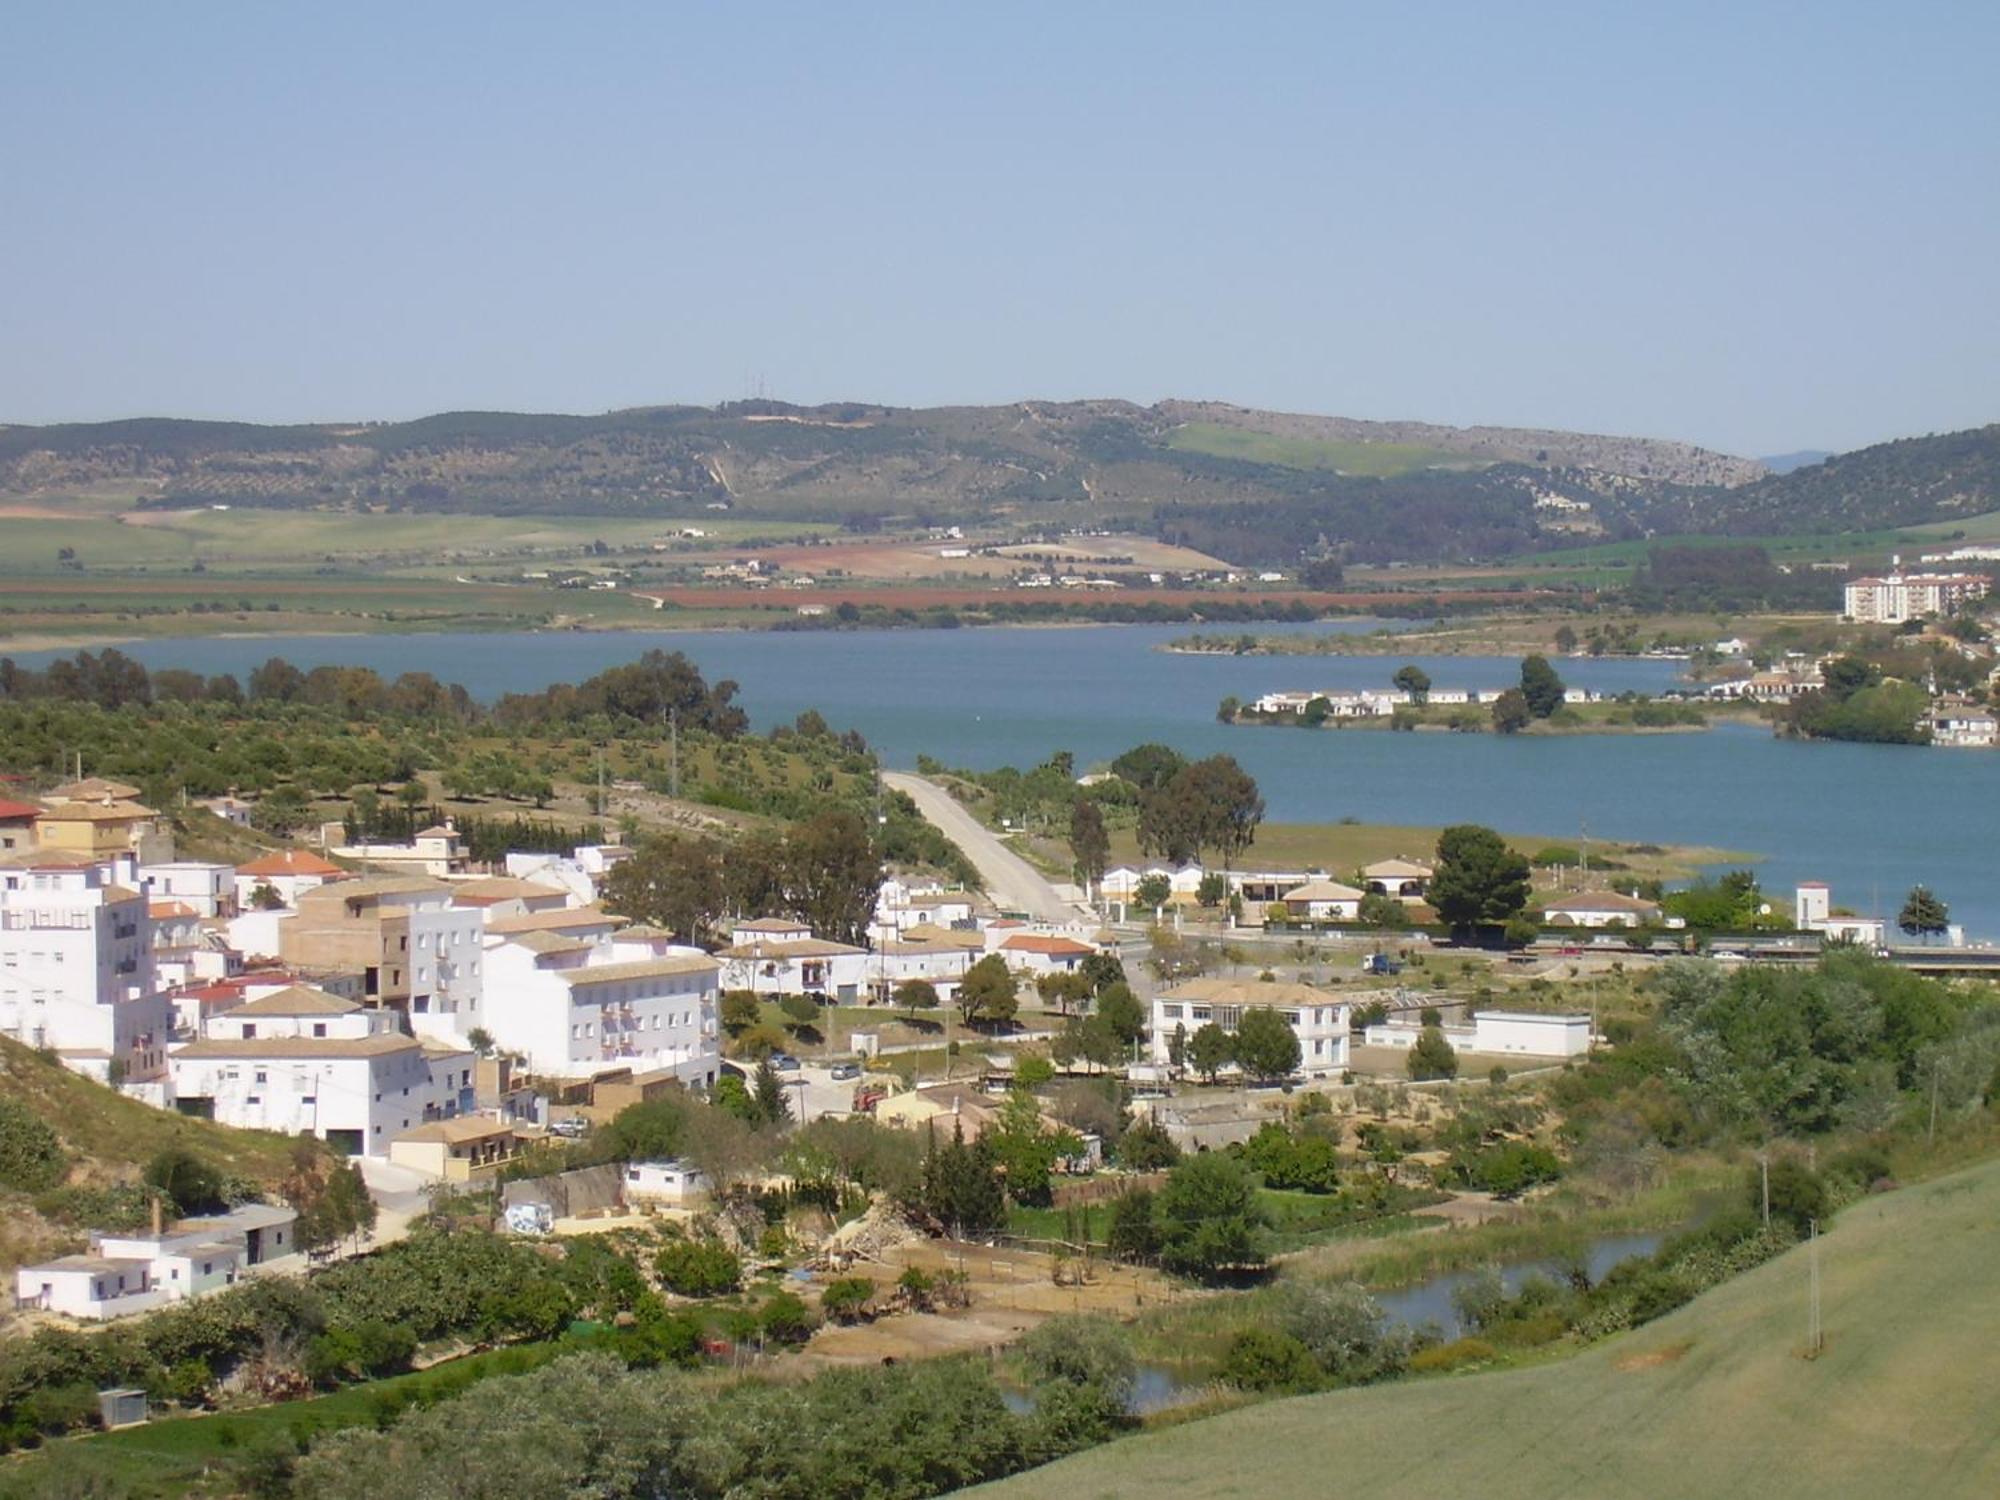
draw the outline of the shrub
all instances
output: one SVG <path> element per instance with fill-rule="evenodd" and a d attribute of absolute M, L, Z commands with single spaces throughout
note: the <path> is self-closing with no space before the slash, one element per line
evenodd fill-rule
<path fill-rule="evenodd" d="M 822 1295 L 822 1309 L 829 1318 L 841 1323 L 852 1323 L 863 1315 L 875 1291 L 875 1282 L 869 1277 L 857 1276 L 837 1279 L 827 1284 Z"/>
<path fill-rule="evenodd" d="M 1050 1319 L 1029 1332 L 1017 1347 L 1019 1356 L 1036 1385 L 1058 1382 L 1077 1387 L 1091 1387 L 1114 1399 L 1121 1408 L 1129 1401 L 1137 1371 L 1128 1333 L 1110 1318 L 1093 1316 Z"/>
<path fill-rule="evenodd" d="M 654 1268 L 662 1283 L 669 1290 L 684 1296 L 702 1297 L 719 1295 L 736 1290 L 742 1273 L 738 1256 L 718 1241 L 706 1239 L 670 1242 L 654 1257 Z"/>
<path fill-rule="evenodd" d="M 1825 1181 L 1802 1162 L 1787 1157 L 1771 1161 L 1768 1169 L 1770 1214 L 1772 1222 L 1788 1224 L 1800 1237 L 1806 1234 L 1812 1221 L 1825 1219 L 1829 1210 L 1829 1197 Z M 1747 1184 L 1752 1206 L 1761 1213 L 1764 1189 L 1760 1171 L 1753 1164 Z"/>
<path fill-rule="evenodd" d="M 18 1100 L 0 1097 L 0 1186 L 36 1194 L 59 1187 L 68 1173 L 68 1160 L 56 1131 Z"/>
<path fill-rule="evenodd" d="M 804 1302 L 792 1292 L 779 1291 L 764 1303 L 757 1313 L 757 1326 L 766 1339 L 779 1343 L 801 1342 L 810 1335 L 814 1326 L 812 1315 Z"/>
<path fill-rule="evenodd" d="M 1419 1351 L 1411 1357 L 1407 1368 L 1411 1374 L 1446 1373 L 1490 1363 L 1500 1357 L 1493 1345 L 1481 1339 L 1467 1337 Z"/>
<path fill-rule="evenodd" d="M 1293 1335 L 1259 1325 L 1239 1331 L 1228 1347 L 1218 1372 L 1220 1379 L 1243 1390 L 1300 1392 L 1312 1390 L 1319 1384 L 1320 1370 L 1310 1351 Z"/>

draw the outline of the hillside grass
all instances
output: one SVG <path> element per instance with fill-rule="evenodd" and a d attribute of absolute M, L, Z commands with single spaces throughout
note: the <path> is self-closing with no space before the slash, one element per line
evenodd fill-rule
<path fill-rule="evenodd" d="M 1947 550 L 1946 539 L 1960 532 L 1967 543 L 1989 542 L 2000 538 L 2000 510 L 1953 521 L 1874 530 L 1798 535 L 1690 535 L 1668 536 L 1517 555 L 1494 564 L 1496 568 L 1530 572 L 1546 583 L 1547 571 L 1631 569 L 1643 562 L 1653 547 L 1720 547 L 1754 545 L 1764 547 L 1777 562 L 1842 561 L 1857 554 L 1878 552 L 1901 546 Z"/>
<path fill-rule="evenodd" d="M 1991 1161 L 1942 1179 L 1865 1200 L 1840 1215 L 1819 1243 L 1825 1349 L 1806 1359 L 1808 1248 L 1801 1246 L 1666 1317 L 1556 1363 L 1509 1371 L 1433 1378 L 1266 1403 L 1134 1437 L 969 1493 L 1093 1500 L 1173 1494 L 1186 1500 L 1326 1494 L 1477 1494 L 1493 1500 L 1639 1496 L 1861 1497 L 1990 1495 L 2000 1491 L 2000 1426 L 1990 1419 L 1990 1393 L 2000 1387 L 2000 1347 L 1990 1334 L 2000 1316 L 2000 1260 L 1992 1256 L 1991 1229 L 2000 1216 L 2000 1162 Z"/>
<path fill-rule="evenodd" d="M 1487 461 L 1461 453 L 1415 444 L 1290 437 L 1215 423 L 1188 423 L 1174 430 L 1168 440 L 1169 448 L 1297 469 L 1328 470 L 1359 477 L 1390 477 L 1426 468 L 1476 469 L 1489 466 Z"/>

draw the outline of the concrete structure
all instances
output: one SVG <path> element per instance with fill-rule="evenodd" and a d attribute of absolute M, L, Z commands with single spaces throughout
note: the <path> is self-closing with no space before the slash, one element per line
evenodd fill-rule
<path fill-rule="evenodd" d="M 1936 704 L 1931 717 L 1932 743 L 1943 747 L 1992 749 L 2000 741 L 2000 719 L 1992 712 L 1960 700 L 1951 700 Z"/>
<path fill-rule="evenodd" d="M 171 835 L 160 826 L 157 811 L 124 797 L 80 797 L 56 800 L 44 810 L 35 825 L 37 845 L 44 849 L 103 856 L 129 853 L 145 864 L 170 862 L 174 857 Z"/>
<path fill-rule="evenodd" d="M 1289 915 L 1296 919 L 1354 921 L 1359 915 L 1359 905 L 1364 893 L 1357 888 L 1329 880 L 1317 880 L 1305 884 L 1285 893 L 1283 903 Z"/>
<path fill-rule="evenodd" d="M 1984 575 L 1967 573 L 1903 573 L 1898 557 L 1887 576 L 1855 578 L 1845 585 L 1843 615 L 1850 620 L 1894 625 L 1934 615 L 1947 616 L 1954 614 L 1964 605 L 1986 597 L 1992 581 Z"/>
<path fill-rule="evenodd" d="M 1663 908 L 1656 902 L 1612 891 L 1590 891 L 1550 896 L 1543 905 L 1543 919 L 1547 924 L 1592 928 L 1649 926 L 1660 923 Z"/>
<path fill-rule="evenodd" d="M 388 1157 L 392 1163 L 453 1184 L 489 1181 L 524 1149 L 525 1140 L 517 1122 L 481 1114 L 429 1122 L 404 1132 L 389 1144 Z"/>
<path fill-rule="evenodd" d="M 303 893 L 331 882 L 351 878 L 353 873 L 307 850 L 289 849 L 270 853 L 236 867 L 234 874 L 235 899 L 237 910 L 247 911 L 256 907 L 259 891 L 267 886 L 283 906 L 295 907 Z"/>
<path fill-rule="evenodd" d="M 161 864 L 139 864 L 138 871 L 140 888 L 153 900 L 181 902 L 203 918 L 229 917 L 235 913 L 237 906 L 233 867 L 227 864 L 201 861 L 174 861 Z"/>
<path fill-rule="evenodd" d="M 623 1187 L 624 1196 L 629 1204 L 655 1204 L 671 1207 L 682 1207 L 706 1197 L 710 1189 L 707 1180 L 697 1167 L 681 1160 L 632 1161 L 626 1165 Z"/>
<path fill-rule="evenodd" d="M 1825 942 L 1855 944 L 1873 949 L 1883 946 L 1887 925 L 1884 920 L 1834 912 L 1832 907 L 1830 888 L 1823 882 L 1805 882 L 1795 889 L 1795 925 L 1802 931 L 1818 933 Z"/>
<path fill-rule="evenodd" d="M 1427 898 L 1428 886 L 1435 873 L 1430 866 L 1399 859 L 1387 859 L 1365 866 L 1361 872 L 1366 890 L 1371 893 L 1389 895 L 1407 904 L 1421 903 Z"/>
<path fill-rule="evenodd" d="M 463 841 L 452 822 L 447 822 L 418 831 L 407 844 L 368 843 L 356 844 L 333 843 L 339 825 L 328 825 L 321 833 L 328 854 L 375 870 L 404 875 L 419 875 L 440 879 L 465 872 L 468 857 Z"/>
<path fill-rule="evenodd" d="M 146 898 L 122 881 L 136 878 L 131 853 L 109 860 L 57 851 L 33 851 L 0 858 L 0 1031 L 27 1045 L 54 1049 L 69 1067 L 103 1081 L 145 1082 L 161 1077 L 171 1026 L 172 1007 L 157 984 Z"/>
<path fill-rule="evenodd" d="M 293 966 L 357 970 L 363 974 L 365 998 L 406 1011 L 413 1031 L 427 1035 L 462 1037 L 481 1024 L 483 912 L 454 906 L 450 886 L 421 877 L 381 876 L 339 881 L 303 891 L 296 915 L 282 923 L 278 934 L 280 955 Z"/>
<path fill-rule="evenodd" d="M 473 1055 L 470 1049 L 423 1041 L 390 1029 L 393 1016 L 297 986 L 216 1016 L 203 1039 L 175 1048 L 168 1059 L 176 1107 L 235 1126 L 317 1136 L 350 1155 L 382 1157 L 394 1139 L 417 1125 L 463 1113 L 474 1105 Z"/>
<path fill-rule="evenodd" d="M 1073 973 L 1098 950 L 1093 945 L 1060 935 L 1016 932 L 1001 939 L 994 948 L 1014 971 L 1038 977 L 1048 973 Z"/>
<path fill-rule="evenodd" d="M 558 886 L 510 876 L 486 876 L 452 884 L 453 903 L 461 907 L 481 909 L 496 917 L 565 909 L 572 904 L 570 892 Z"/>
<path fill-rule="evenodd" d="M 720 1043 L 717 1007 L 723 964 L 696 949 L 683 949 L 635 961 L 613 961 L 612 944 L 532 928 L 523 933 L 488 935 L 485 948 L 489 969 L 482 1023 L 498 1048 L 524 1056 L 532 1072 L 552 1079 L 585 1079 L 606 1070 L 667 1071 L 689 1086 L 710 1087 L 720 1068 Z"/>
<path fill-rule="evenodd" d="M 99 1320 L 150 1310 L 170 1302 L 198 1296 L 232 1285 L 250 1268 L 290 1258 L 295 1252 L 296 1213 L 287 1206 L 245 1203 L 225 1214 L 182 1220 L 169 1230 L 140 1234 L 93 1233 L 91 1251 L 17 1269 L 16 1306 L 58 1312 L 80 1319 Z"/>
<path fill-rule="evenodd" d="M 42 815 L 43 809 L 36 805 L 0 798 L 0 857 L 17 852 L 24 852 L 35 847 L 34 827 L 37 819 Z"/>
<path fill-rule="evenodd" d="M 592 905 L 602 898 L 604 880 L 615 866 L 634 852 L 629 846 L 617 844 L 579 845 L 568 856 L 539 852 L 508 852 L 504 863 L 506 876 L 532 881 L 565 891 L 577 905 Z"/>
<path fill-rule="evenodd" d="M 1217 1024 L 1232 1035 L 1248 1008 L 1274 1008 L 1300 1040 L 1301 1071 L 1310 1078 L 1340 1072 L 1348 1066 L 1351 997 L 1337 997 L 1302 984 L 1221 979 L 1196 979 L 1156 996 L 1151 1005 L 1151 1058 L 1157 1065 L 1170 1063 L 1172 1037 L 1179 1027 L 1190 1037 L 1205 1024 Z"/>
<path fill-rule="evenodd" d="M 1439 1029 L 1455 1050 L 1477 1053 L 1556 1059 L 1585 1055 L 1592 1041 L 1588 1014 L 1544 1014 L 1520 1012 L 1486 1011 L 1474 1013 L 1471 1025 L 1445 1025 Z M 1363 1041 L 1370 1047 L 1413 1048 L 1423 1028 L 1415 1020 L 1398 1019 L 1366 1027 Z"/>
<path fill-rule="evenodd" d="M 718 955 L 722 964 L 721 988 L 750 990 L 757 995 L 818 994 L 837 1004 L 857 1004 L 867 984 L 878 977 L 875 956 L 856 946 L 808 937 L 743 938 L 753 923 L 737 928 L 738 940 Z"/>

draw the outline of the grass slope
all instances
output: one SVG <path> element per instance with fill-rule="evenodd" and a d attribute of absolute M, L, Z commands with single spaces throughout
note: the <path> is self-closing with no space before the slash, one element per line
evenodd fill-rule
<path fill-rule="evenodd" d="M 1173 430 L 1167 445 L 1174 449 L 1298 469 L 1324 469 L 1355 476 L 1388 477 L 1425 468 L 1475 469 L 1487 466 L 1487 461 L 1461 453 L 1415 444 L 1292 437 L 1212 423 L 1189 423 Z"/>
<path fill-rule="evenodd" d="M 1990 1162 L 1930 1183 L 1863 1202 L 1842 1214 L 1820 1244 L 1826 1348 L 1818 1360 L 1802 1359 L 1807 1311 L 1807 1251 L 1801 1247 L 1645 1328 L 1599 1344 L 1572 1359 L 1530 1369 L 1397 1384 L 1269 1403 L 1122 1441 L 977 1492 L 1092 1500 L 1172 1494 L 1184 1500 L 1319 1495 L 1459 1495 L 1550 1500 L 1632 1496 L 1875 1497 L 1982 1496 L 2000 1493 L 2000 1425 L 1991 1421 L 1990 1394 L 2000 1387 L 2000 1262 L 1992 1253 L 1992 1228 L 2000 1218 L 2000 1162 Z"/>
<path fill-rule="evenodd" d="M 57 1061 L 15 1041 L 0 1036 L 0 1093 L 20 1102 L 53 1127 L 71 1158 L 69 1186 L 105 1187 L 136 1182 L 148 1161 L 172 1145 L 188 1150 L 227 1173 L 271 1187 L 285 1177 L 295 1140 L 280 1134 L 239 1129 L 160 1110 L 68 1071 Z M 46 1222 L 35 1213 L 28 1195 L 0 1190 L 0 1270 L 80 1242 L 81 1234 Z"/>

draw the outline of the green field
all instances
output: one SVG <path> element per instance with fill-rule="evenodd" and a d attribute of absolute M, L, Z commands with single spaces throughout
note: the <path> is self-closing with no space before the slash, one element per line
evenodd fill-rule
<path fill-rule="evenodd" d="M 335 562 L 367 559 L 395 566 L 434 566 L 450 560 L 487 561 L 497 557 L 546 558 L 578 555 L 600 540 L 613 549 L 650 546 L 688 525 L 704 531 L 704 538 L 677 544 L 690 549 L 725 546 L 758 537 L 802 538 L 834 530 L 830 526 L 799 522 L 759 522 L 708 518 L 406 514 L 359 515 L 340 511 L 242 508 L 116 513 L 97 501 L 78 504 L 74 517 L 0 516 L 0 570 L 16 575 L 68 573 L 58 556 L 60 548 L 73 548 L 86 569 L 187 569 L 199 560 L 209 570 L 306 571 Z"/>
<path fill-rule="evenodd" d="M 1487 466 L 1486 462 L 1467 455 L 1421 445 L 1288 437 L 1220 424 L 1190 422 L 1174 430 L 1167 445 L 1175 449 L 1300 469 L 1323 469 L 1360 477 L 1389 477 L 1425 468 L 1477 469 Z"/>
<path fill-rule="evenodd" d="M 1630 569 L 1644 561 L 1651 548 L 1662 546 L 1715 547 L 1754 545 L 1764 547 L 1777 562 L 1841 561 L 1859 554 L 1881 553 L 1901 547 L 1945 550 L 1947 538 L 1962 532 L 1964 542 L 1990 542 L 2000 538 L 2000 510 L 1955 521 L 1884 530 L 1788 536 L 1774 535 L 1737 536 L 1717 535 L 1668 536 L 1513 556 L 1494 565 L 1500 569 L 1525 570 L 1543 583 L 1549 570 L 1586 572 Z"/>
<path fill-rule="evenodd" d="M 2000 1215 L 2000 1161 L 1864 1202 L 1840 1215 L 1819 1247 L 1826 1346 L 1817 1359 L 1805 1359 L 1809 1251 L 1800 1247 L 1640 1330 L 1610 1339 L 1565 1362 L 1490 1374 L 1441 1377 L 1267 1403 L 1132 1438 L 971 1493 L 1092 1500 L 1171 1494 L 1184 1500 L 1327 1495 L 1479 1495 L 1492 1500 L 1664 1496 L 1851 1497 L 1988 1496 L 2000 1492 L 2000 1425 L 1992 1421 L 1991 1397 L 2000 1387 L 2000 1266 L 1991 1239 Z"/>

